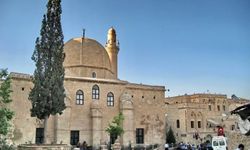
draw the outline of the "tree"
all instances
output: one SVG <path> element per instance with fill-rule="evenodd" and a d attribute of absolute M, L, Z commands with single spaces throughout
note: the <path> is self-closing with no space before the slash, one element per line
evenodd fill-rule
<path fill-rule="evenodd" d="M 116 140 L 118 136 L 121 136 L 124 132 L 123 128 L 122 127 L 122 122 L 124 119 L 124 117 L 122 113 L 119 113 L 117 117 L 116 115 L 113 119 L 112 123 L 109 123 L 109 125 L 107 129 L 106 127 L 106 132 L 108 132 L 111 138 L 111 144 L 113 144 L 115 140 Z"/>
<path fill-rule="evenodd" d="M 166 134 L 166 143 L 174 143 L 175 144 L 176 143 L 176 139 L 175 138 L 174 133 L 171 127 L 170 128 Z"/>
<path fill-rule="evenodd" d="M 34 52 L 31 59 L 35 62 L 36 66 L 33 77 L 33 82 L 34 86 L 31 91 L 29 95 L 29 99 L 32 103 L 31 114 L 32 117 L 36 117 L 40 119 L 44 119 L 44 143 L 47 143 L 47 121 L 50 115 L 56 115 L 57 113 L 61 114 L 66 107 L 64 101 L 65 95 L 64 93 L 65 91 L 63 83 L 64 81 L 64 72 L 63 63 L 64 59 L 63 46 L 63 34 L 61 24 L 61 12 L 62 14 L 61 5 L 61 0 L 48 0 L 47 7 L 47 14 L 43 16 L 42 24 L 40 32 L 40 37 L 36 39 L 36 44 Z"/>
<path fill-rule="evenodd" d="M 10 125 L 9 121 L 13 118 L 14 112 L 10 110 L 7 106 L 12 101 L 10 97 L 11 91 L 12 93 L 11 86 L 11 80 L 8 74 L 7 69 L 0 69 L 0 104 L 0 137 L 7 135 L 7 134 L 9 130 Z"/>

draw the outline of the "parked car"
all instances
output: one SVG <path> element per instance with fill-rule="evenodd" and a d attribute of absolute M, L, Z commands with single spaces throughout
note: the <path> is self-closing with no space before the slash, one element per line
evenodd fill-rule
<path fill-rule="evenodd" d="M 227 150 L 227 141 L 225 137 L 223 136 L 214 136 L 212 139 L 212 146 L 213 150 Z"/>

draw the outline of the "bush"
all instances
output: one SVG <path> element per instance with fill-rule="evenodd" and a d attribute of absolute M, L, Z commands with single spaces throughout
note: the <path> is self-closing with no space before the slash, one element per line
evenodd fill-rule
<path fill-rule="evenodd" d="M 17 149 L 13 146 L 15 145 L 9 145 L 6 143 L 6 139 L 0 139 L 0 150 L 15 150 Z"/>

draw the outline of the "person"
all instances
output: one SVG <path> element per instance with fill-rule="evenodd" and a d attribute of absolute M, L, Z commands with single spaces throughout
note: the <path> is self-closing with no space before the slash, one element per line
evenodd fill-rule
<path fill-rule="evenodd" d="M 209 150 L 213 150 L 212 145 L 208 139 L 206 142 L 206 149 Z"/>
<path fill-rule="evenodd" d="M 78 141 L 75 148 L 73 149 L 76 150 L 80 150 L 81 143 Z"/>
<path fill-rule="evenodd" d="M 87 150 L 87 144 L 85 140 L 82 145 L 82 149 L 80 150 Z"/>
<path fill-rule="evenodd" d="M 244 145 L 243 144 L 239 144 L 238 148 L 235 150 L 244 150 Z"/>
<path fill-rule="evenodd" d="M 81 143 L 78 141 L 78 144 L 77 142 L 76 148 L 80 148 Z"/>
<path fill-rule="evenodd" d="M 167 142 L 165 145 L 165 150 L 168 150 L 169 148 L 169 144 Z"/>

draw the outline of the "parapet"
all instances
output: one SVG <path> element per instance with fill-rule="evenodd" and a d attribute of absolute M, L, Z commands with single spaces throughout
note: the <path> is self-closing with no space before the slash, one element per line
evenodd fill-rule
<path fill-rule="evenodd" d="M 9 76 L 13 79 L 18 79 L 31 80 L 32 78 L 32 76 L 28 74 L 21 73 L 11 72 Z"/>

